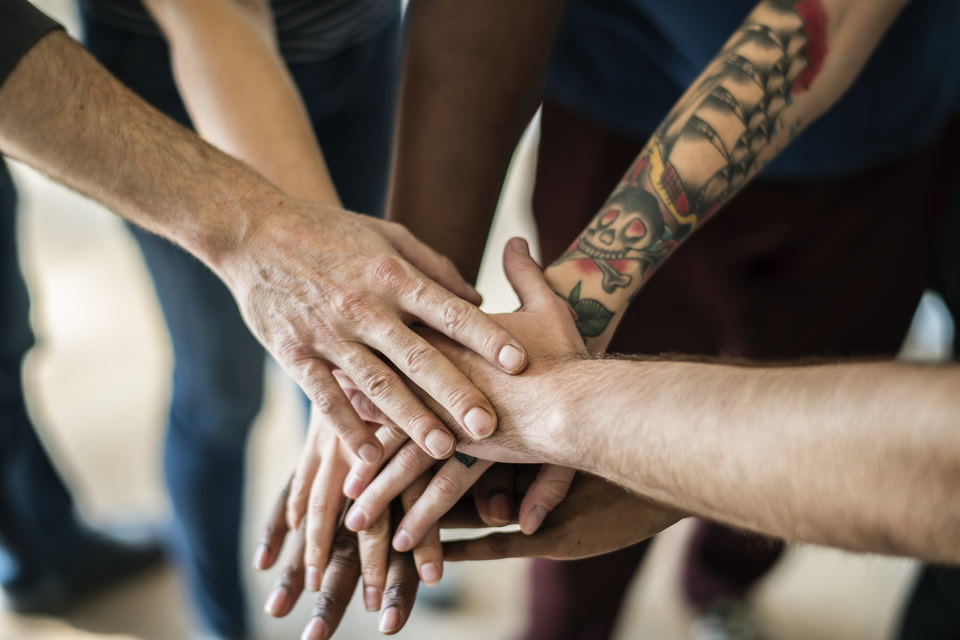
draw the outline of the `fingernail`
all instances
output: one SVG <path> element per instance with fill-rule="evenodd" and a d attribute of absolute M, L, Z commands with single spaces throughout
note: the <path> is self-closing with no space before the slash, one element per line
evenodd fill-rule
<path fill-rule="evenodd" d="M 380 458 L 380 449 L 372 444 L 368 443 L 361 446 L 358 451 L 358 454 L 361 459 L 368 464 L 374 464 L 378 462 Z"/>
<path fill-rule="evenodd" d="M 301 637 L 301 640 L 325 640 L 327 637 L 327 626 L 323 619 L 315 616 L 308 624 Z"/>
<path fill-rule="evenodd" d="M 318 591 L 320 587 L 321 577 L 320 572 L 316 567 L 308 566 L 306 570 L 305 579 L 305 586 L 310 591 Z"/>
<path fill-rule="evenodd" d="M 382 595 L 379 588 L 370 586 L 364 589 L 364 604 L 367 611 L 375 611 L 380 608 Z"/>
<path fill-rule="evenodd" d="M 360 476 L 354 473 L 350 473 L 347 478 L 344 485 L 344 492 L 346 496 L 352 499 L 357 499 L 362 492 L 364 487 Z"/>
<path fill-rule="evenodd" d="M 288 595 L 288 591 L 282 587 L 277 587 L 271 593 L 264 607 L 264 611 L 270 615 L 277 616 L 286 608 Z"/>
<path fill-rule="evenodd" d="M 541 505 L 538 505 L 529 512 L 521 523 L 521 530 L 528 535 L 534 533 L 544 520 L 547 514 L 546 508 Z"/>
<path fill-rule="evenodd" d="M 441 572 L 439 567 L 436 563 L 430 562 L 421 566 L 420 571 L 421 578 L 427 586 L 433 586 L 440 582 L 441 576 Z"/>
<path fill-rule="evenodd" d="M 488 506 L 488 514 L 491 519 L 499 523 L 506 524 L 510 522 L 512 515 L 508 498 L 505 493 L 496 493 L 489 499 Z"/>
<path fill-rule="evenodd" d="M 254 568 L 260 570 L 266 569 L 268 547 L 261 543 L 257 548 L 255 552 L 253 563 Z"/>
<path fill-rule="evenodd" d="M 396 532 L 393 542 L 394 548 L 401 553 L 407 551 L 413 547 L 412 540 L 405 530 L 401 529 Z"/>
<path fill-rule="evenodd" d="M 451 452 L 455 445 L 454 438 L 441 429 L 435 429 L 428 434 L 425 441 L 428 450 L 434 457 L 441 458 L 445 457 Z"/>
<path fill-rule="evenodd" d="M 480 439 L 485 438 L 492 434 L 495 428 L 495 422 L 493 416 L 483 409 L 479 407 L 474 407 L 467 412 L 464 418 L 464 422 L 466 427 L 476 438 Z"/>
<path fill-rule="evenodd" d="M 391 606 L 382 611 L 379 623 L 379 631 L 385 633 L 395 631 L 399 625 L 400 619 L 399 608 Z"/>
<path fill-rule="evenodd" d="M 354 505 L 350 510 L 345 520 L 345 524 L 349 530 L 356 532 L 360 531 L 365 528 L 367 517 L 364 511 L 359 506 Z"/>
<path fill-rule="evenodd" d="M 509 243 L 512 250 L 525 254 L 529 255 L 529 249 L 528 244 L 524 238 L 516 237 L 511 239 Z"/>
<path fill-rule="evenodd" d="M 502 367 L 508 371 L 517 371 L 523 365 L 523 354 L 518 348 L 512 345 L 506 345 L 499 351 L 498 360 Z"/>

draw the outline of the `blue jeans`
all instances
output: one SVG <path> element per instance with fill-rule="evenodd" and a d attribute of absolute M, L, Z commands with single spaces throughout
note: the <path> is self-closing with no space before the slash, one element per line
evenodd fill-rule
<path fill-rule="evenodd" d="M 132 227 L 150 271 L 167 322 L 174 353 L 173 391 L 164 459 L 165 477 L 175 516 L 176 547 L 186 569 L 192 597 L 205 623 L 218 635 L 228 638 L 244 638 L 247 634 L 239 550 L 245 447 L 252 422 L 260 409 L 264 380 L 265 351 L 249 332 L 229 291 L 204 265 L 169 242 Z M 371 39 L 322 62 L 289 66 L 309 113 L 336 188 L 346 208 L 382 217 L 386 193 L 392 137 L 393 111 L 401 41 L 400 17 Z M 150 103 L 187 127 L 191 123 L 173 80 L 166 43 L 159 39 L 133 34 L 84 16 L 85 44 L 105 67 Z"/>

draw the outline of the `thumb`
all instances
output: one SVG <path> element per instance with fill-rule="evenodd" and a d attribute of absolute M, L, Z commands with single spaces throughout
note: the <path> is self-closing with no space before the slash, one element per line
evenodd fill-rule
<path fill-rule="evenodd" d="M 510 240 L 505 248 L 503 260 L 504 268 L 507 277 L 518 296 L 523 307 L 535 307 L 542 302 L 555 299 L 556 295 L 544 278 L 541 269 L 531 257 L 527 243 L 523 238 L 515 237 Z"/>

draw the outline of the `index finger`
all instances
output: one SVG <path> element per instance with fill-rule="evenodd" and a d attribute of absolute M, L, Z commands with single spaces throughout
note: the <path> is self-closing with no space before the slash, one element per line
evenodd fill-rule
<path fill-rule="evenodd" d="M 493 365 L 510 374 L 517 374 L 524 370 L 528 361 L 526 350 L 518 339 L 477 307 L 462 299 L 455 296 L 438 284 L 425 278 L 421 275 L 421 280 L 412 292 L 401 297 L 405 310 L 419 318 L 422 322 L 475 352 Z"/>

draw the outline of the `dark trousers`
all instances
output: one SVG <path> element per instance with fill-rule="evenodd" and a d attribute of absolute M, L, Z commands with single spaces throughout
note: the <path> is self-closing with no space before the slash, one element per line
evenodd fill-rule
<path fill-rule="evenodd" d="M 651 354 L 678 353 L 775 360 L 811 357 L 892 357 L 898 351 L 925 285 L 933 241 L 950 189 L 960 174 L 960 140 L 952 128 L 934 148 L 867 174 L 820 182 L 778 183 L 759 180 L 747 187 L 663 265 L 632 303 L 610 347 L 610 352 Z M 560 256 L 599 208 L 646 142 L 610 130 L 548 100 L 542 111 L 540 147 L 533 204 L 545 264 Z M 534 561 L 528 639 L 593 640 L 609 638 L 626 588 L 649 546 L 645 543 L 607 556 L 574 562 Z M 742 596 L 782 555 L 783 543 L 704 522 L 698 524 L 682 571 L 686 601 L 699 606 L 723 598 Z"/>

